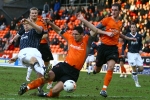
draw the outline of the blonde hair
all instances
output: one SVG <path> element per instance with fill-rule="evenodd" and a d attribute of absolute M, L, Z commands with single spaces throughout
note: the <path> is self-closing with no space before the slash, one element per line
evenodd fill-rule
<path fill-rule="evenodd" d="M 38 8 L 34 7 L 33 7 L 31 8 L 30 9 L 30 13 L 31 11 L 32 10 L 37 10 L 38 12 Z"/>

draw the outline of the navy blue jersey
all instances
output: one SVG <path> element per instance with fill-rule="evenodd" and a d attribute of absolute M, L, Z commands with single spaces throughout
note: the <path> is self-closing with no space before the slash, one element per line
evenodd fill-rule
<path fill-rule="evenodd" d="M 127 37 L 131 37 L 136 38 L 136 41 L 133 41 L 125 40 L 123 47 L 123 50 L 125 50 L 127 43 L 128 45 L 128 52 L 133 53 L 139 53 L 140 49 L 141 51 L 143 46 L 142 43 L 142 36 L 138 33 L 137 33 L 134 35 L 130 34 L 132 33 L 127 33 L 126 35 Z"/>
<path fill-rule="evenodd" d="M 42 37 L 43 35 L 43 33 L 40 33 L 40 34 L 35 31 L 37 30 L 34 29 L 29 30 L 31 31 L 26 32 L 22 30 L 21 30 L 17 33 L 21 36 L 20 43 L 20 50 L 24 48 L 30 47 L 39 49 L 39 45 Z"/>
<path fill-rule="evenodd" d="M 92 42 L 89 52 L 89 55 L 94 55 L 95 54 L 95 50 L 97 50 L 98 46 L 97 47 L 96 43 Z"/>

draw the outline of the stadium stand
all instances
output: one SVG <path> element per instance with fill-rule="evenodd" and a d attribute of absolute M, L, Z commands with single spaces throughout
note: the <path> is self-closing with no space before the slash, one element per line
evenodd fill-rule
<path fill-rule="evenodd" d="M 117 3 L 121 3 L 122 8 L 121 9 L 120 19 L 121 19 L 123 23 L 122 34 L 126 34 L 126 33 L 130 32 L 129 26 L 131 22 L 135 22 L 137 26 L 139 33 L 142 34 L 143 38 L 143 44 L 146 42 L 150 43 L 150 2 L 143 2 L 140 0 L 125 0 L 128 2 L 120 2 L 120 0 L 118 0 L 119 2 Z M 47 14 L 49 14 L 48 15 L 54 23 L 62 29 L 66 27 L 68 27 L 68 28 L 67 32 L 71 33 L 74 27 L 80 25 L 84 27 L 86 27 L 78 20 L 77 20 L 75 12 L 76 12 L 78 6 L 70 6 L 68 7 L 61 7 L 61 8 L 57 13 L 57 15 L 59 19 L 54 18 L 54 11 L 52 14 L 50 10 Z M 88 21 L 90 21 L 93 25 L 97 26 L 101 19 L 105 17 L 105 16 L 109 16 L 111 15 L 109 6 L 105 6 L 100 9 L 99 10 L 97 6 L 94 6 L 94 10 L 88 6 L 86 7 L 82 7 L 81 13 L 82 11 L 82 13 Z M 2 37 L 9 31 L 14 35 L 17 33 L 17 30 L 10 30 L 10 25 L 6 25 L 8 26 L 3 30 L 0 30 L 0 38 L 4 41 L 2 42 L 6 42 L 6 39 Z M 58 40 L 65 44 L 66 42 L 63 38 L 58 35 L 52 30 L 50 26 L 49 27 L 49 40 L 52 41 L 52 40 L 55 36 L 59 39 Z M 58 45 L 50 45 L 50 46 L 52 53 L 63 54 L 64 54 L 67 52 L 62 49 L 64 48 L 60 48 L 58 43 Z M 4 50 L 4 53 L 17 53 L 19 52 L 19 48 L 17 47 L 16 46 L 14 50 Z M 150 52 L 147 53 L 143 52 L 142 55 L 144 57 L 150 56 Z M 96 19 L 97 15 L 99 15 L 99 18 Z M 18 25 L 21 25 L 18 20 Z M 94 15 L 94 17 L 91 17 L 91 15 Z M 105 2 L 106 4 L 109 2 Z M 92 18 L 96 17 L 95 18 L 95 19 Z M 99 21 L 96 20 L 99 19 Z M 148 47 L 150 48 L 150 45 Z M 52 10 L 51 7 L 50 9 Z M 114 1 L 116 0 L 112 0 Z M 143 47 L 144 49 L 144 46 Z"/>

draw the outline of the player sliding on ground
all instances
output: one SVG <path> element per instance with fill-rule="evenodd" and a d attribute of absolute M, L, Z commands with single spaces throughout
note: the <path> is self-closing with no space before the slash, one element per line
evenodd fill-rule
<path fill-rule="evenodd" d="M 19 95 L 23 95 L 24 93 L 28 91 L 36 88 L 50 81 L 58 82 L 57 83 L 48 93 L 44 93 L 38 95 L 40 96 L 51 97 L 58 97 L 60 92 L 63 90 L 63 85 L 66 80 L 72 80 L 76 82 L 77 82 L 79 75 L 80 71 L 82 68 L 88 53 L 89 49 L 94 37 L 92 37 L 96 34 L 88 35 L 84 35 L 83 30 L 84 29 L 80 26 L 74 28 L 72 32 L 72 34 L 66 32 L 66 28 L 65 30 L 62 30 L 54 24 L 48 19 L 47 20 L 47 21 L 51 26 L 54 31 L 66 39 L 68 43 L 68 50 L 67 55 L 64 62 L 59 62 L 61 63 L 56 64 L 56 66 L 53 66 L 53 67 L 50 71 L 46 71 L 45 76 L 32 81 L 31 83 L 27 84 L 22 84 L 18 93 Z M 112 32 L 106 32 L 99 30 L 100 35 L 101 34 L 105 34 L 109 36 L 113 35 L 112 34 Z"/>

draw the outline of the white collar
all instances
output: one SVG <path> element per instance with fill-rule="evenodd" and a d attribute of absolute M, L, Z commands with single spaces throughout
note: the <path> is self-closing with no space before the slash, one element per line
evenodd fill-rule
<path fill-rule="evenodd" d="M 134 38 L 137 34 L 137 31 L 134 36 L 130 31 L 130 33 Z"/>
<path fill-rule="evenodd" d="M 28 31 L 24 33 L 29 33 L 29 31 Z"/>

